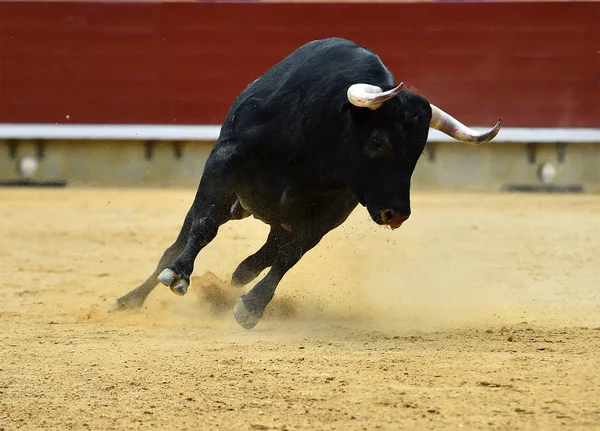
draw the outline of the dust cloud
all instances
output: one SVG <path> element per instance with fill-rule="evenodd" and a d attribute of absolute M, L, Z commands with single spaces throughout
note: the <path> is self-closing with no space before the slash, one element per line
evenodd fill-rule
<path fill-rule="evenodd" d="M 571 282 L 570 273 L 577 271 L 580 277 L 594 277 L 592 266 L 580 267 L 578 257 L 587 253 L 583 249 L 570 256 L 561 256 L 559 250 L 548 249 L 548 245 L 563 242 L 566 236 L 552 229 L 562 216 L 558 210 L 539 218 L 535 210 L 524 216 L 518 200 L 511 196 L 504 196 L 500 213 L 492 195 L 479 196 L 482 205 L 457 209 L 451 194 L 431 195 L 425 193 L 414 200 L 414 216 L 399 229 L 394 231 L 375 225 L 361 207 L 354 211 L 347 223 L 330 233 L 295 266 L 284 277 L 258 328 L 267 325 L 269 330 L 287 326 L 320 327 L 339 324 L 393 331 L 425 331 L 507 324 L 524 321 L 535 322 L 556 318 L 556 306 L 581 304 L 581 293 L 597 302 L 597 295 L 587 287 L 583 293 L 572 289 L 564 296 L 550 295 Z M 269 228 L 257 220 L 247 219 L 223 225 L 216 239 L 199 254 L 188 294 L 180 299 L 162 286 L 157 287 L 138 315 L 127 313 L 126 321 L 134 324 L 205 326 L 231 329 L 236 327 L 231 311 L 237 299 L 266 274 L 266 270 L 245 288 L 234 288 L 227 282 L 238 263 L 261 247 Z M 593 212 L 580 214 L 582 229 L 592 222 Z M 586 315 L 578 312 L 560 316 L 573 321 L 585 320 Z M 550 256 L 559 260 L 562 267 L 539 264 Z M 104 310 L 98 309 L 91 314 L 105 322 Z M 172 229 L 170 237 L 163 232 L 165 247 L 177 232 Z M 592 249 L 599 244 L 590 239 L 586 244 Z M 540 200 L 555 209 L 551 198 Z M 145 274 L 140 269 L 137 274 L 139 283 Z M 153 255 L 158 256 L 163 250 L 157 246 Z M 150 260 L 145 265 L 150 269 L 155 262 Z M 588 204 L 597 205 L 592 198 Z"/>

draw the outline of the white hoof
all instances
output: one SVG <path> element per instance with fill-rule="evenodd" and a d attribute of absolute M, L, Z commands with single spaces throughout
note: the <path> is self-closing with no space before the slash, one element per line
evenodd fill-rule
<path fill-rule="evenodd" d="M 242 299 L 239 299 L 235 306 L 234 305 L 233 313 L 236 320 L 242 327 L 248 330 L 254 328 L 259 321 L 261 317 L 258 317 L 247 310 L 243 303 Z"/>
<path fill-rule="evenodd" d="M 175 273 L 175 272 L 168 268 L 166 268 L 159 274 L 158 279 L 161 283 L 168 287 L 169 287 L 173 284 L 175 280 L 179 278 Z"/>
<path fill-rule="evenodd" d="M 162 271 L 158 277 L 158 280 L 163 284 L 169 287 L 172 292 L 179 296 L 182 296 L 186 294 L 189 286 L 188 282 L 180 278 L 175 272 L 168 268 L 167 268 Z"/>

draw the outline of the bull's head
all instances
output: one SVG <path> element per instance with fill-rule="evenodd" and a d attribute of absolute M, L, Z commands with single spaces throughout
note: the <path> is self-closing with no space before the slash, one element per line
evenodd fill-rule
<path fill-rule="evenodd" d="M 480 144 L 490 142 L 500 130 L 502 119 L 488 132 L 480 134 L 464 125 L 454 118 L 416 94 L 403 90 L 403 83 L 385 92 L 380 87 L 367 84 L 355 84 L 350 86 L 347 91 L 348 102 L 360 109 L 353 108 L 355 135 L 360 142 L 358 169 L 362 172 L 356 172 L 357 181 L 352 185 L 362 204 L 366 206 L 373 220 L 379 224 L 386 225 L 394 229 L 400 226 L 410 215 L 410 183 L 412 174 L 426 143 L 429 128 L 434 128 L 459 141 L 469 144 Z"/>

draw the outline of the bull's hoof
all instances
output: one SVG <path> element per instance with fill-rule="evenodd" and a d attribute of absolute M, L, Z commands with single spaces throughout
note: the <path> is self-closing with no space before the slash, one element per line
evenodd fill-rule
<path fill-rule="evenodd" d="M 111 306 L 108 311 L 110 313 L 118 311 L 133 310 L 141 308 L 145 300 L 132 296 L 126 295 L 122 297 L 117 299 Z"/>
<path fill-rule="evenodd" d="M 159 274 L 158 279 L 162 284 L 169 287 L 172 292 L 179 296 L 182 296 L 186 294 L 190 283 L 183 279 L 170 269 L 166 268 Z"/>
<path fill-rule="evenodd" d="M 245 306 L 241 297 L 236 304 L 233 309 L 233 313 L 236 320 L 243 328 L 249 330 L 255 327 L 260 320 L 260 316 L 258 316 L 249 311 Z"/>
<path fill-rule="evenodd" d="M 180 280 L 176 285 L 170 286 L 170 290 L 174 293 L 179 296 L 182 296 L 186 294 L 188 289 L 189 285 L 185 280 Z"/>
<path fill-rule="evenodd" d="M 117 299 L 110 307 L 108 310 L 108 313 L 112 313 L 114 312 L 121 311 L 129 309 L 129 307 L 128 307 Z"/>
<path fill-rule="evenodd" d="M 130 309 L 127 305 L 119 301 L 119 299 L 117 299 L 110 307 L 108 310 L 108 313 L 114 313 L 112 312 L 122 311 Z"/>
<path fill-rule="evenodd" d="M 168 268 L 166 268 L 159 274 L 158 279 L 161 283 L 168 287 L 175 282 L 175 280 L 179 278 L 176 274 L 175 272 Z"/>

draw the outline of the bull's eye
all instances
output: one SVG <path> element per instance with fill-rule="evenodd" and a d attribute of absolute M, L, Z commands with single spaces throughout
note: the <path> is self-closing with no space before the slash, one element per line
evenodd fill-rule
<path fill-rule="evenodd" d="M 366 148 L 368 153 L 370 157 L 375 158 L 380 158 L 391 157 L 393 153 L 392 147 L 389 139 L 387 135 L 379 133 L 374 133 L 370 138 L 367 144 Z"/>

